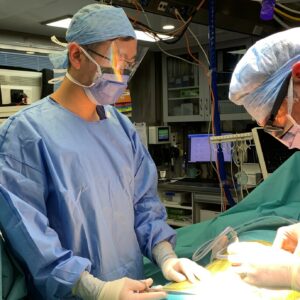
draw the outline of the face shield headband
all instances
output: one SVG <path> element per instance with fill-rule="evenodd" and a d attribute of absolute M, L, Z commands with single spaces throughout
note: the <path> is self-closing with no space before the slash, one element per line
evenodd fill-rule
<path fill-rule="evenodd" d="M 293 84 L 292 73 L 291 71 L 290 73 L 285 79 L 282 84 L 280 89 L 275 100 L 270 116 L 267 122 L 263 128 L 265 132 L 266 132 L 277 138 L 281 138 L 293 125 L 288 118 L 284 127 L 275 126 L 273 123 L 274 123 L 276 116 L 283 102 L 287 95 L 293 92 L 293 91 L 289 92 L 289 90 L 293 88 Z M 288 98 L 288 113 L 290 114 L 292 108 L 293 102 L 293 98 L 291 94 Z"/>

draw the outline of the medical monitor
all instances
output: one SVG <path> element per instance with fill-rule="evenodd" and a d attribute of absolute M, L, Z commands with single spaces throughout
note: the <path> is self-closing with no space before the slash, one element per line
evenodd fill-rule
<path fill-rule="evenodd" d="M 191 163 L 205 162 L 216 161 L 217 155 L 217 144 L 213 144 L 209 141 L 212 134 L 188 134 L 188 162 Z M 231 142 L 225 142 L 221 143 L 225 162 L 230 162 L 232 158 L 231 146 Z"/>
<path fill-rule="evenodd" d="M 0 85 L 1 101 L 0 105 L 16 105 L 18 96 L 22 93 L 27 94 L 27 103 L 29 104 L 41 99 L 42 83 L 42 73 L 40 72 L 19 70 L 1 69 L 0 67 Z"/>
<path fill-rule="evenodd" d="M 264 180 L 271 174 L 282 164 L 297 151 L 300 151 L 297 149 L 290 149 L 283 144 L 275 138 L 269 134 L 264 131 L 262 127 L 257 127 L 252 129 L 252 133 L 255 146 L 259 163 Z"/>
<path fill-rule="evenodd" d="M 165 144 L 170 143 L 170 135 L 171 133 L 170 126 L 149 126 L 149 130 L 148 131 L 149 135 L 148 140 L 149 144 Z"/>

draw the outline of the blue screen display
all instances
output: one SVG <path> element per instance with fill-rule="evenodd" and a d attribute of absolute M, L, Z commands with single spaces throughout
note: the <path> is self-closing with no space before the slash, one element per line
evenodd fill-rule
<path fill-rule="evenodd" d="M 205 162 L 216 161 L 217 153 L 217 144 L 212 144 L 210 141 L 210 137 L 213 134 L 188 134 L 188 162 L 194 163 L 195 162 Z M 224 157 L 224 161 L 230 162 L 232 158 L 231 146 L 231 142 L 225 142 L 221 144 Z M 228 133 L 224 133 L 221 135 L 230 134 Z"/>

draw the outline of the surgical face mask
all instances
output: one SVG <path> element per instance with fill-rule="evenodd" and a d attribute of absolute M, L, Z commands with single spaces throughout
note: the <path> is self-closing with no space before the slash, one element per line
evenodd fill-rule
<path fill-rule="evenodd" d="M 289 81 L 287 100 L 288 108 L 288 112 L 286 116 L 286 121 L 284 127 L 280 127 L 270 126 L 268 125 L 264 127 L 265 131 L 273 136 L 278 140 L 289 148 L 289 149 L 296 148 L 300 149 L 300 126 L 291 115 L 291 113 L 294 101 L 293 81 L 293 77 L 291 77 Z"/>
<path fill-rule="evenodd" d="M 101 68 L 97 62 L 82 48 L 81 49 L 90 61 L 91 61 L 95 64 L 97 68 L 92 84 L 87 86 L 82 84 L 76 80 L 67 72 L 66 75 L 67 78 L 74 83 L 84 88 L 84 90 L 89 100 L 98 105 L 104 105 L 115 104 L 119 97 L 123 94 L 127 87 L 129 76 L 124 74 L 116 76 L 114 73 L 110 73 L 102 72 Z"/>

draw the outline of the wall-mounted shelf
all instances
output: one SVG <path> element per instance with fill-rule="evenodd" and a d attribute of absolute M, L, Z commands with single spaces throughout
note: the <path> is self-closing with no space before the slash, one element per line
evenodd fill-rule
<path fill-rule="evenodd" d="M 170 101 L 171 99 L 171 101 L 176 100 L 184 100 L 195 99 L 199 99 L 199 96 L 194 96 L 188 97 L 189 96 L 185 97 L 176 97 L 172 98 L 172 97 L 167 99 Z"/>
<path fill-rule="evenodd" d="M 172 204 L 168 202 L 165 201 L 163 202 L 165 207 L 178 208 L 189 210 L 192 210 L 192 207 L 190 206 L 184 206 L 176 204 Z"/>
<path fill-rule="evenodd" d="M 191 89 L 199 88 L 199 86 L 184 86 L 180 87 L 168 88 L 169 91 L 174 91 L 178 90 Z"/>

